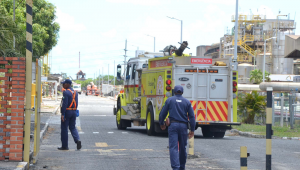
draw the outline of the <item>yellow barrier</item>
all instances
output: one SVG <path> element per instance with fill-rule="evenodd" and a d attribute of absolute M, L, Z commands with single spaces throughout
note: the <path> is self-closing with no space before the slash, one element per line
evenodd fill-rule
<path fill-rule="evenodd" d="M 32 83 L 32 87 L 31 96 L 31 107 L 32 109 L 35 105 L 35 94 L 36 84 Z"/>

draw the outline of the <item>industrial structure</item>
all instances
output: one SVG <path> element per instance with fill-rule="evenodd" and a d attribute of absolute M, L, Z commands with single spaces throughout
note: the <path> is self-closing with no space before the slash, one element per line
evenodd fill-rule
<path fill-rule="evenodd" d="M 254 69 L 258 69 L 263 70 L 264 61 L 263 60 L 265 53 L 265 71 L 266 71 L 272 74 L 294 74 L 294 64 L 293 58 L 285 58 L 284 52 L 285 48 L 285 38 L 289 36 L 295 35 L 296 23 L 290 19 L 288 15 L 277 15 L 277 19 L 266 19 L 266 15 L 244 15 L 240 14 L 238 18 L 238 39 L 237 43 L 238 47 L 238 55 L 237 59 L 239 64 L 244 63 L 238 67 L 242 66 L 243 70 L 239 69 L 239 77 L 242 81 L 239 83 L 247 83 L 247 81 L 243 81 L 242 79 L 249 81 L 250 71 Z M 204 54 L 204 56 L 210 56 L 213 58 L 228 58 L 233 57 L 234 45 L 234 26 L 230 32 L 229 29 L 224 36 L 220 38 L 220 42 L 211 45 Z M 200 55 L 200 49 L 204 46 L 197 46 L 197 56 Z M 230 21 L 235 22 L 236 18 L 233 15 Z M 266 49 L 264 54 L 264 44 L 266 41 Z M 295 64 L 299 65 L 299 63 L 295 63 Z"/>

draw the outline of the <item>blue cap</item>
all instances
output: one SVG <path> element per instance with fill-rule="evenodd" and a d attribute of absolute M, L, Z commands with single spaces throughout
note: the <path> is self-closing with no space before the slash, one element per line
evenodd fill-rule
<path fill-rule="evenodd" d="M 61 83 L 64 84 L 66 83 L 71 85 L 72 83 L 73 82 L 69 79 L 67 79 Z"/>
<path fill-rule="evenodd" d="M 176 85 L 174 88 L 174 93 L 183 93 L 183 87 L 179 85 Z"/>

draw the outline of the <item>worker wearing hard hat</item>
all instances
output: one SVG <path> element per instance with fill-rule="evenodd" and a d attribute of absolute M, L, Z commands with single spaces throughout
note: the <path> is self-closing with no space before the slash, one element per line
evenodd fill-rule
<path fill-rule="evenodd" d="M 170 155 L 171 167 L 175 170 L 185 169 L 186 160 L 187 156 L 186 150 L 187 142 L 187 137 L 191 138 L 194 136 L 195 124 L 195 120 L 194 111 L 191 105 L 190 101 L 182 97 L 183 91 L 183 86 L 176 85 L 174 89 L 175 96 L 171 97 L 166 100 L 165 104 L 162 109 L 159 116 L 159 121 L 162 130 L 166 130 L 166 124 L 164 121 L 169 112 L 169 120 L 170 124 L 168 128 L 169 140 L 169 151 Z M 188 127 L 190 130 L 189 134 L 187 133 Z M 179 153 L 178 150 L 178 142 L 179 144 Z"/>
<path fill-rule="evenodd" d="M 70 130 L 74 140 L 77 145 L 77 150 L 81 149 L 81 142 L 79 137 L 78 132 L 75 126 L 76 122 L 77 111 L 78 103 L 78 94 L 71 87 L 72 81 L 68 79 L 67 79 L 63 82 L 62 83 L 65 90 L 64 92 L 63 90 L 63 95 L 61 109 L 61 138 L 62 146 L 57 149 L 62 150 L 69 150 L 68 143 L 68 126 Z"/>

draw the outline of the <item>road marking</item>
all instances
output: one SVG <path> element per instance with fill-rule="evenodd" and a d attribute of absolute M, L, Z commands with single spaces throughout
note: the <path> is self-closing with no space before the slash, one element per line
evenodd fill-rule
<path fill-rule="evenodd" d="M 93 132 L 93 134 L 99 134 L 99 132 Z"/>
<path fill-rule="evenodd" d="M 78 132 L 78 134 L 84 134 L 84 132 Z"/>
<path fill-rule="evenodd" d="M 108 144 L 106 143 L 95 143 L 96 147 L 108 147 Z"/>
<path fill-rule="evenodd" d="M 122 134 L 128 134 L 128 132 L 122 132 Z"/>
<path fill-rule="evenodd" d="M 110 134 L 111 134 L 115 132 L 107 132 Z"/>

